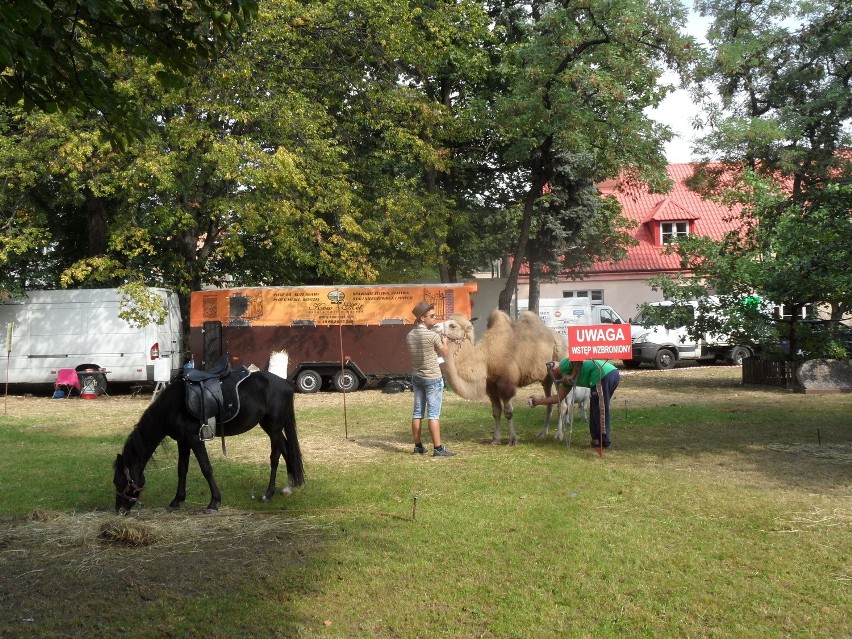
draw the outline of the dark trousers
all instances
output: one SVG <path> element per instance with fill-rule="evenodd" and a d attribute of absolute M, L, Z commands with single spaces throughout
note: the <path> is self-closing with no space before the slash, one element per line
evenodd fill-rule
<path fill-rule="evenodd" d="M 604 416 L 605 426 L 603 442 L 604 447 L 609 447 L 611 443 L 610 434 L 611 423 L 610 422 L 610 401 L 616 390 L 620 381 L 620 375 L 618 370 L 613 370 L 603 377 L 601 381 L 601 391 L 603 395 L 605 412 Z M 596 386 L 591 389 L 590 412 L 590 433 L 593 440 L 600 440 L 600 413 L 599 398 Z"/>

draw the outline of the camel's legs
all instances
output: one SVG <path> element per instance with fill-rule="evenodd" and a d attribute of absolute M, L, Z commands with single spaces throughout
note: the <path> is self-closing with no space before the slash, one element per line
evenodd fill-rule
<path fill-rule="evenodd" d="M 492 445 L 499 445 L 501 442 L 501 427 L 502 407 L 499 399 L 491 398 L 492 408 L 492 415 L 494 419 L 494 431 L 492 441 Z"/>
<path fill-rule="evenodd" d="M 504 414 L 507 420 L 509 431 L 509 445 L 513 446 L 517 445 L 518 441 L 517 435 L 514 428 L 513 419 L 513 407 L 510 399 L 504 403 Z"/>

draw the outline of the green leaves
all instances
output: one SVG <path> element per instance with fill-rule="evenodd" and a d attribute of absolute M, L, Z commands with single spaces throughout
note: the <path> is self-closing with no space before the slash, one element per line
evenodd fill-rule
<path fill-rule="evenodd" d="M 49 4 L 38 1 L 3 3 L 0 10 L 0 104 L 8 106 L 22 104 L 25 110 L 39 109 L 48 112 L 95 109 L 105 115 L 113 126 L 136 131 L 142 123 L 130 119 L 132 107 L 113 92 L 113 85 L 117 80 L 109 63 L 110 56 L 119 53 L 162 64 L 170 72 L 159 76 L 173 87 L 177 80 L 196 71 L 199 60 L 211 60 L 233 42 L 257 9 L 258 0 L 232 0 L 226 3 L 215 0 L 170 0 L 158 3 L 112 0 L 55 0 Z"/>

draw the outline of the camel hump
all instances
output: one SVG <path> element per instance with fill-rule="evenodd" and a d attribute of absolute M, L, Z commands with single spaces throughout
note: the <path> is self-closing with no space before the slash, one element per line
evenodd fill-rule
<path fill-rule="evenodd" d="M 539 317 L 534 313 L 527 311 L 523 311 L 515 324 L 515 332 L 522 338 L 529 338 L 541 340 L 546 334 L 550 340 L 550 334 L 554 332 L 543 323 Z"/>
<path fill-rule="evenodd" d="M 532 342 L 541 347 L 549 343 L 551 351 L 548 357 L 553 360 L 560 360 L 565 356 L 567 349 L 563 336 L 543 323 L 537 314 L 527 311 L 523 311 L 515 324 L 515 334 L 518 342 Z"/>
<path fill-rule="evenodd" d="M 500 326 L 511 326 L 513 322 L 510 316 L 505 312 L 495 308 L 489 314 L 487 324 L 487 329 L 491 329 Z"/>
<path fill-rule="evenodd" d="M 529 322 L 535 324 L 542 324 L 540 317 L 535 313 L 529 310 L 525 310 L 520 313 L 518 317 L 518 322 Z"/>

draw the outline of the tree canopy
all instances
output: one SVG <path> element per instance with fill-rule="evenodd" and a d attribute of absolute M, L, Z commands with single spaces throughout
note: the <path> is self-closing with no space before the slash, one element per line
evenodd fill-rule
<path fill-rule="evenodd" d="M 672 133 L 649 119 L 645 110 L 658 104 L 671 88 L 659 80 L 665 69 L 687 64 L 693 41 L 681 34 L 686 12 L 679 2 L 594 1 L 581 3 L 571 2 L 495 3 L 493 11 L 505 41 L 500 67 L 504 84 L 496 99 L 495 128 L 503 148 L 501 159 L 511 180 L 505 181 L 515 192 L 508 198 L 518 203 L 520 224 L 511 253 L 514 259 L 506 286 L 500 296 L 500 308 L 508 310 L 532 232 L 545 226 L 536 220 L 537 203 L 548 184 L 552 190 L 576 190 L 574 202 L 580 202 L 579 191 L 596 182 L 628 171 L 655 190 L 668 187 L 662 148 Z M 618 237 L 618 229 L 595 223 L 595 217 L 607 209 L 596 206 L 586 209 L 587 223 L 598 231 Z M 573 252 L 586 250 L 577 237 L 567 244 Z M 600 255 L 605 259 L 618 256 L 614 254 Z M 572 171 L 559 169 L 571 164 Z"/>
<path fill-rule="evenodd" d="M 359 0 L 234 2 L 222 16 L 217 2 L 87 2 L 34 3 L 33 12 L 15 9 L 26 24 L 1 36 L 13 64 L 0 114 L 0 213 L 0 286 L 7 290 L 64 285 L 112 285 L 133 281 L 173 288 L 185 295 L 205 283 L 256 284 L 357 283 L 418 279 L 435 270 L 452 281 L 510 252 L 518 268 L 526 258 L 570 274 L 581 271 L 595 258 L 616 259 L 627 240 L 614 202 L 599 199 L 594 182 L 627 171 L 654 188 L 666 188 L 662 146 L 671 134 L 644 115 L 672 88 L 659 81 L 664 68 L 683 66 L 691 55 L 692 41 L 680 35 L 684 11 L 676 0 L 511 3 L 468 0 L 448 3 Z M 55 51 L 76 69 L 90 69 L 91 75 L 70 74 L 66 65 L 51 79 L 46 45 L 35 59 L 13 47 L 47 20 L 66 28 L 52 37 L 81 36 Z M 146 125 L 116 145 L 115 106 L 122 104 L 128 119 Z M 174 19 L 177 54 L 170 62 L 154 54 L 168 48 L 154 34 Z M 200 34 L 214 35 L 209 48 L 192 42 Z M 166 13 L 139 16 L 152 6 Z M 163 81 L 180 73 L 181 82 Z M 535 252 L 526 251 L 533 235 Z"/>
<path fill-rule="evenodd" d="M 741 300 L 755 296 L 793 310 L 788 322 L 775 323 L 774 334 L 758 336 L 773 340 L 790 339 L 794 345 L 797 341 L 812 339 L 807 325 L 796 321 L 804 308 L 828 307 L 832 324 L 851 317 L 852 297 L 848 266 L 852 260 L 852 156 L 849 151 L 852 140 L 852 64 L 852 10 L 847 3 L 752 1 L 725 2 L 710 0 L 697 3 L 701 10 L 714 18 L 708 37 L 712 49 L 697 74 L 705 92 L 715 87 L 722 103 L 707 110 L 711 132 L 701 141 L 701 149 L 717 160 L 700 167 L 691 183 L 694 188 L 725 203 L 743 206 L 739 227 L 720 242 L 700 240 L 683 242 L 676 246 L 694 276 L 690 286 L 661 282 L 672 297 L 719 292 L 724 307 L 738 311 Z"/>
<path fill-rule="evenodd" d="M 157 72 L 159 79 L 168 84 L 179 84 L 184 76 L 195 71 L 199 60 L 209 60 L 236 38 L 257 8 L 258 0 L 164 0 L 152 3 L 141 0 L 30 0 L 25 2 L 4 2 L 0 8 L 0 103 L 11 107 L 21 102 L 26 110 L 36 108 L 49 112 L 87 105 L 104 113 L 116 123 L 132 108 L 113 87 L 116 78 L 111 71 L 109 55 L 119 52 L 163 65 Z"/>

